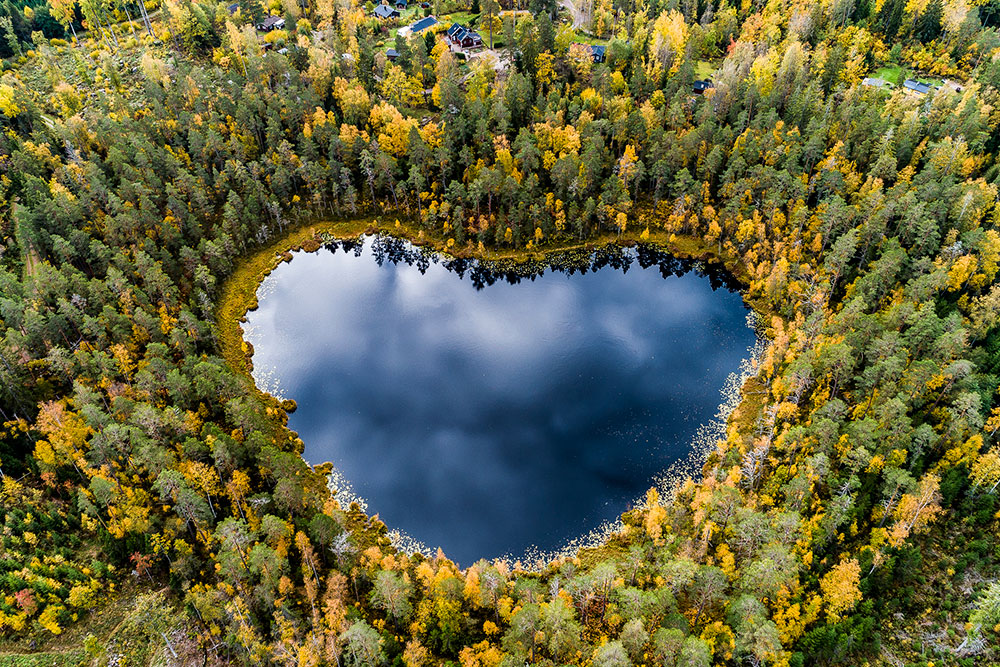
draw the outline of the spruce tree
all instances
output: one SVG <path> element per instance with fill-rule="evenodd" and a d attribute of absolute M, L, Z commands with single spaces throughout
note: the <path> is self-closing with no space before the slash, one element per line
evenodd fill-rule
<path fill-rule="evenodd" d="M 886 0 L 879 12 L 877 18 L 877 22 L 887 39 L 893 39 L 897 34 L 902 23 L 902 18 L 905 0 Z"/>
<path fill-rule="evenodd" d="M 925 10 L 919 19 L 915 31 L 915 35 L 922 43 L 927 43 L 935 39 L 940 36 L 942 29 L 942 25 L 943 7 L 942 0 L 930 0 Z"/>

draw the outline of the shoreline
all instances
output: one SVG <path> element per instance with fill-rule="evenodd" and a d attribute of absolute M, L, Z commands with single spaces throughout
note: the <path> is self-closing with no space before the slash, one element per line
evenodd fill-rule
<path fill-rule="evenodd" d="M 278 400 L 257 388 L 252 376 L 252 346 L 245 341 L 242 325 L 248 313 L 257 307 L 257 293 L 263 281 L 282 263 L 292 259 L 292 253 L 297 251 L 318 252 L 326 242 L 356 239 L 363 235 L 385 234 L 448 258 L 467 259 L 486 263 L 511 262 L 514 266 L 535 267 L 551 264 L 554 256 L 576 251 L 594 252 L 612 245 L 627 247 L 644 244 L 682 260 L 700 261 L 723 270 L 744 289 L 748 283 L 748 276 L 733 258 L 720 257 L 699 238 L 690 236 L 678 236 L 650 229 L 643 239 L 643 233 L 629 232 L 619 235 L 609 233 L 584 241 L 573 239 L 553 242 L 542 249 L 479 249 L 470 243 L 461 247 L 448 247 L 446 238 L 426 235 L 424 231 L 398 219 L 388 224 L 375 217 L 365 217 L 356 219 L 311 221 L 292 226 L 280 237 L 238 259 L 234 270 L 224 281 L 215 309 L 215 324 L 220 354 L 231 367 L 247 378 L 263 396 Z M 746 306 L 764 321 L 765 313 L 742 293 Z"/>

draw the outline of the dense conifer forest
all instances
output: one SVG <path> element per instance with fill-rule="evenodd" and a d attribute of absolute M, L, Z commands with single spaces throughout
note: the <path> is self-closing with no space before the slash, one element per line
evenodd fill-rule
<path fill-rule="evenodd" d="M 0 9 L 0 460 L 0 665 L 526 665 L 1000 665 L 1000 395 L 1000 205 L 1000 2 L 973 0 L 546 0 L 434 0 L 383 20 L 356 0 L 241 0 L 236 5 L 190 0 L 5 0 Z M 606 541 L 544 563 L 479 562 L 461 571 L 443 555 L 398 551 L 380 520 L 336 503 L 327 485 L 328 466 L 307 466 L 286 417 L 292 405 L 261 394 L 247 375 L 236 324 L 260 278 L 286 250 L 379 230 L 461 257 L 542 262 L 547 252 L 640 242 L 727 268 L 760 316 L 768 345 L 700 473 L 623 514 L 621 530 Z M 476 29 L 485 46 L 472 52 L 449 47 L 446 29 L 455 21 Z M 399 29 L 428 14 L 439 22 L 418 34 Z M 258 31 L 266 17 L 282 18 L 284 27 Z"/>

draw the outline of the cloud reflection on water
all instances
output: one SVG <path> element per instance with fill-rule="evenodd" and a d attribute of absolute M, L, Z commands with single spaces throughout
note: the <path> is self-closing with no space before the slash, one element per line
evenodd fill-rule
<path fill-rule="evenodd" d="M 266 375 L 278 381 L 282 395 L 299 403 L 289 422 L 306 443 L 305 458 L 314 464 L 330 459 L 385 522 L 466 565 L 478 558 L 520 552 L 532 545 L 549 549 L 618 515 L 670 463 L 684 455 L 697 428 L 715 415 L 724 381 L 739 365 L 754 340 L 740 296 L 725 290 L 713 291 L 707 278 L 692 273 L 664 279 L 656 268 L 631 267 L 626 273 L 609 267 L 579 276 L 552 272 L 514 286 L 501 281 L 480 291 L 440 264 L 431 264 L 423 276 L 415 266 L 374 262 L 369 241 L 361 258 L 344 252 L 297 253 L 293 262 L 279 267 L 262 285 L 259 309 L 248 315 L 258 383 Z"/>

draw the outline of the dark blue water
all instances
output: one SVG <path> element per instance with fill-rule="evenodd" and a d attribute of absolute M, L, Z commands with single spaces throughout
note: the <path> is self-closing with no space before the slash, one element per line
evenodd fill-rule
<path fill-rule="evenodd" d="M 618 264 L 571 275 L 554 269 L 510 285 L 503 276 L 458 261 L 447 267 L 395 241 L 367 239 L 364 244 L 297 254 L 267 277 L 259 292 L 259 309 L 249 314 L 248 339 L 255 346 L 254 375 L 260 386 L 299 403 L 289 422 L 305 443 L 305 459 L 311 463 L 332 462 L 387 525 L 445 553 L 465 567 L 480 558 L 522 553 L 532 545 L 549 551 L 621 514 L 671 463 L 686 456 L 697 429 L 715 416 L 727 376 L 737 370 L 755 341 L 741 297 L 707 276 L 685 270 L 677 260 L 644 250 L 639 264 L 636 250 L 606 252 L 597 263 Z"/>

